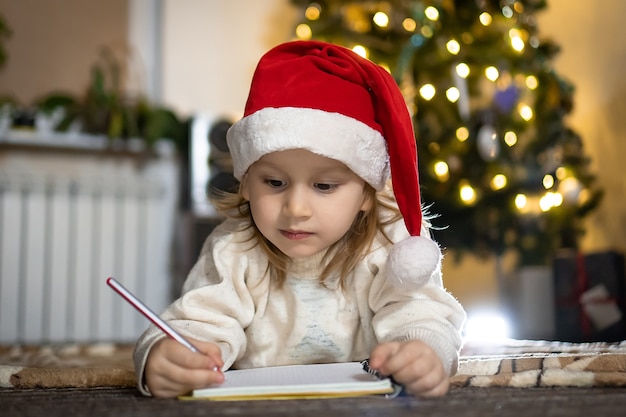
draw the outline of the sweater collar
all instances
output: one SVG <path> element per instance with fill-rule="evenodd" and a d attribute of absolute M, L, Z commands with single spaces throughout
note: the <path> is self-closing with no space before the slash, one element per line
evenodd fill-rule
<path fill-rule="evenodd" d="M 319 279 L 320 271 L 324 268 L 324 263 L 323 259 L 327 251 L 322 251 L 307 258 L 292 258 L 288 266 L 288 274 L 297 278 L 310 279 Z"/>

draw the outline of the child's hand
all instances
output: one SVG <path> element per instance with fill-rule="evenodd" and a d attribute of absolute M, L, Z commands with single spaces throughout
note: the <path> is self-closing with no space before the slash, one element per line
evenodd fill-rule
<path fill-rule="evenodd" d="M 204 353 L 195 353 L 179 343 L 169 338 L 163 338 L 153 346 L 147 359 L 145 370 L 145 378 L 148 388 L 154 397 L 173 397 L 185 394 L 195 389 L 204 388 L 211 384 L 224 383 L 224 377 L 220 369 L 223 365 L 219 346 L 213 343 L 190 339 L 191 343 Z"/>
<path fill-rule="evenodd" d="M 389 342 L 378 345 L 373 351 L 369 360 L 370 367 L 379 371 L 384 375 L 391 375 L 396 382 L 404 385 L 407 392 L 416 396 L 431 397 L 445 395 L 449 388 L 449 377 L 445 371 L 439 358 L 432 348 L 421 341 L 413 340 L 405 342 Z"/>

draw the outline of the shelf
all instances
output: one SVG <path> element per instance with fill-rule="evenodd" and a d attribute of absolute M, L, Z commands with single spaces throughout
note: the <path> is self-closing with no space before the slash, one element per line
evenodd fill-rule
<path fill-rule="evenodd" d="M 157 145 L 156 150 L 147 147 L 144 141 L 140 139 L 124 141 L 111 141 L 105 136 L 81 134 L 69 134 L 53 133 L 42 135 L 34 131 L 24 130 L 12 130 L 0 135 L 0 152 L 13 151 L 22 151 L 34 153 L 50 153 L 85 155 L 108 157 L 121 157 L 138 159 L 142 160 L 175 155 L 175 147 L 173 143 L 165 141 Z"/>

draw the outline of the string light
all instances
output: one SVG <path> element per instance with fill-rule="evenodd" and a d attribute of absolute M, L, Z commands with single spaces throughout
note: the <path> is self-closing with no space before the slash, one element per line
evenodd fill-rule
<path fill-rule="evenodd" d="M 302 40 L 308 40 L 312 38 L 312 31 L 309 25 L 305 24 L 298 24 L 295 31 L 297 37 Z"/>
<path fill-rule="evenodd" d="M 321 12 L 321 6 L 317 3 L 312 3 L 306 8 L 305 13 L 305 17 L 309 20 L 318 20 L 320 16 Z"/>
<path fill-rule="evenodd" d="M 443 182 L 448 180 L 449 178 L 449 167 L 447 163 L 443 161 L 437 161 L 434 165 L 434 171 L 438 179 Z"/>
<path fill-rule="evenodd" d="M 513 10 L 507 5 L 502 8 L 502 15 L 507 18 L 511 18 L 513 15 Z"/>
<path fill-rule="evenodd" d="M 460 44 L 455 39 L 451 39 L 446 43 L 446 47 L 447 51 L 453 55 L 457 55 L 460 51 Z"/>
<path fill-rule="evenodd" d="M 541 211 L 546 212 L 554 207 L 558 207 L 562 204 L 563 198 L 561 194 L 552 192 L 548 192 L 542 196 L 539 201 L 539 204 Z"/>
<path fill-rule="evenodd" d="M 543 177 L 543 179 L 542 183 L 545 189 L 549 189 L 553 187 L 555 183 L 553 175 L 547 174 Z"/>
<path fill-rule="evenodd" d="M 475 203 L 476 199 L 476 192 L 472 186 L 466 183 L 460 186 L 459 195 L 462 201 L 467 205 L 471 205 Z"/>
<path fill-rule="evenodd" d="M 514 146 L 517 142 L 518 141 L 517 136 L 514 131 L 506 131 L 504 135 L 504 142 L 510 147 Z"/>
<path fill-rule="evenodd" d="M 446 92 L 446 96 L 450 102 L 454 103 L 460 98 L 460 94 L 459 90 L 455 87 L 450 87 Z"/>
<path fill-rule="evenodd" d="M 567 169 L 561 166 L 556 169 L 555 174 L 558 180 L 563 181 L 567 176 Z"/>
<path fill-rule="evenodd" d="M 525 43 L 522 37 L 522 36 L 521 32 L 517 29 L 514 28 L 509 30 L 509 35 L 511 42 L 512 47 L 515 51 L 519 52 L 523 51 L 525 47 Z"/>
<path fill-rule="evenodd" d="M 368 58 L 369 53 L 368 52 L 367 48 L 361 45 L 355 45 L 352 49 L 352 51 L 364 58 Z"/>
<path fill-rule="evenodd" d="M 527 204 L 527 198 L 525 194 L 518 194 L 515 196 L 514 203 L 515 205 L 518 210 L 523 210 L 526 208 Z"/>
<path fill-rule="evenodd" d="M 467 78 L 469 76 L 470 72 L 470 67 L 465 63 L 458 63 L 455 68 L 456 72 L 459 76 L 463 78 Z"/>
<path fill-rule="evenodd" d="M 528 121 L 532 119 L 534 114 L 533 115 L 533 111 L 531 107 L 524 103 L 519 103 L 518 107 L 518 111 L 523 120 Z"/>
<path fill-rule="evenodd" d="M 480 23 L 484 26 L 488 26 L 492 23 L 493 19 L 491 15 L 487 12 L 484 12 L 480 14 L 479 19 Z"/>
<path fill-rule="evenodd" d="M 436 8 L 432 6 L 428 6 L 424 11 L 425 16 L 430 20 L 433 21 L 437 21 L 439 18 L 439 12 Z"/>
<path fill-rule="evenodd" d="M 499 75 L 499 72 L 497 68 L 493 66 L 488 66 L 490 67 L 485 68 L 485 75 L 490 81 L 494 81 L 494 82 L 498 79 Z"/>
<path fill-rule="evenodd" d="M 389 22 L 389 18 L 387 14 L 383 12 L 380 11 L 374 14 L 372 21 L 378 26 L 382 28 L 384 28 L 388 27 Z"/>
<path fill-rule="evenodd" d="M 492 179 L 490 184 L 492 189 L 495 190 L 499 190 L 504 188 L 507 184 L 507 179 L 505 175 L 503 174 L 496 174 Z"/>
<path fill-rule="evenodd" d="M 525 82 L 526 86 L 531 90 L 535 90 L 538 86 L 538 80 L 534 75 L 530 75 L 526 77 Z"/>
<path fill-rule="evenodd" d="M 553 197 L 554 206 L 557 207 L 562 205 L 563 201 L 563 196 L 559 192 L 555 192 L 554 194 L 553 192 Z"/>
<path fill-rule="evenodd" d="M 413 32 L 416 30 L 417 26 L 417 24 L 415 20 L 411 18 L 405 18 L 402 22 L 402 27 L 408 32 Z"/>
<path fill-rule="evenodd" d="M 469 137 L 469 130 L 467 129 L 468 128 L 463 126 L 456 129 L 456 138 L 461 142 L 462 142 L 466 141 Z"/>
<path fill-rule="evenodd" d="M 431 84 L 424 84 L 419 90 L 420 96 L 426 100 L 429 101 L 435 96 L 436 92 L 436 91 L 435 87 Z"/>

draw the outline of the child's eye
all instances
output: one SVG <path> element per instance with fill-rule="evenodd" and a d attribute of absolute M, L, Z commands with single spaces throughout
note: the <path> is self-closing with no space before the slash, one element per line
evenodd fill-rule
<path fill-rule="evenodd" d="M 285 182 L 281 180 L 275 179 L 265 179 L 264 182 L 268 185 L 273 188 L 279 188 L 285 185 Z"/>
<path fill-rule="evenodd" d="M 319 191 L 328 193 L 334 191 L 338 186 L 337 184 L 319 183 L 315 183 L 314 185 Z"/>

